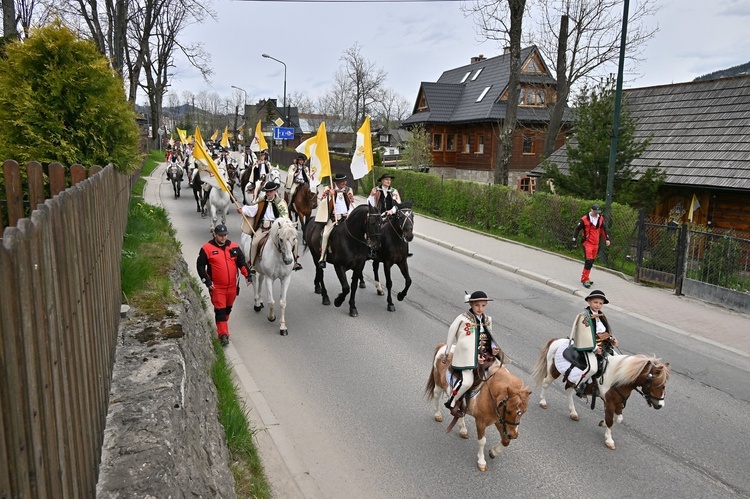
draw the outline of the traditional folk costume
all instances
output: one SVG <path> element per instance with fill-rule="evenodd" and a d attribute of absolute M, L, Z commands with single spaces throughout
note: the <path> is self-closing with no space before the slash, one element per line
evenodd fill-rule
<path fill-rule="evenodd" d="M 306 158 L 304 155 L 300 155 L 294 163 L 289 168 L 287 172 L 286 183 L 286 187 L 289 193 L 289 198 L 288 196 L 289 203 L 292 203 L 297 189 L 302 184 L 310 182 L 310 172 L 309 167 L 305 166 L 304 162 Z M 301 159 L 303 163 L 297 163 Z"/>
<path fill-rule="evenodd" d="M 348 216 L 354 210 L 354 195 L 352 189 L 348 187 L 345 183 L 347 176 L 343 174 L 336 174 L 333 180 L 334 184 L 333 189 L 327 187 L 319 196 L 320 200 L 326 199 L 326 202 L 320 203 L 316 213 L 315 222 L 326 223 L 325 227 L 322 234 L 321 249 L 321 253 L 318 264 L 319 267 L 325 268 L 326 264 L 325 260 L 330 233 L 337 224 Z"/>
<path fill-rule="evenodd" d="M 486 363 L 493 358 L 493 349 L 498 347 L 492 336 L 492 318 L 485 313 L 477 317 L 471 309 L 457 316 L 449 328 L 446 344 L 446 355 L 455 344 L 451 366 L 456 377 L 452 390 L 452 395 L 445 405 L 449 410 L 460 406 L 461 399 L 472 386 L 474 382 L 474 370 L 478 368 L 481 363 Z M 466 297 L 465 304 L 477 301 L 491 301 L 483 291 L 477 291 Z"/>
<path fill-rule="evenodd" d="M 251 217 L 252 231 L 243 219 L 242 231 L 252 236 L 250 261 L 251 269 L 251 273 L 255 273 L 254 265 L 256 258 L 258 248 L 262 240 L 266 238 L 272 225 L 276 218 L 288 216 L 287 204 L 278 195 L 274 195 L 273 199 L 268 199 L 265 197 L 260 197 L 251 204 L 242 206 L 241 210 L 244 216 Z M 264 187 L 263 191 L 267 193 L 278 190 L 279 185 L 269 181 Z"/>
<path fill-rule="evenodd" d="M 601 211 L 598 204 L 593 204 L 590 213 L 583 216 L 574 230 L 573 239 L 574 244 L 577 241 L 578 235 L 583 230 L 582 244 L 584 255 L 584 266 L 581 276 L 581 281 L 584 286 L 588 288 L 594 283 L 590 279 L 590 273 L 599 250 L 601 236 L 603 235 L 606 241 L 609 241 L 609 237 L 606 231 L 604 221 L 604 217 L 600 215 Z"/>
<path fill-rule="evenodd" d="M 396 178 L 392 175 L 385 172 L 378 180 L 381 184 L 376 188 L 374 188 L 367 200 L 369 205 L 377 208 L 379 214 L 384 217 L 388 215 L 392 215 L 396 213 L 397 209 L 396 205 L 401 203 L 401 199 L 398 190 L 389 186 L 385 187 L 382 183 L 384 179 L 391 179 Z M 379 248 L 379 244 L 381 225 L 380 221 L 375 226 L 376 230 L 372 237 L 368 242 L 370 249 L 370 253 L 367 257 L 374 260 L 378 257 L 376 252 Z"/>

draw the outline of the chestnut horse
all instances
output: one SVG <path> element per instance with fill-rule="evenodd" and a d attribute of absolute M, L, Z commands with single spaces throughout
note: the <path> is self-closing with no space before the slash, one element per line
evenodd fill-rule
<path fill-rule="evenodd" d="M 518 439 L 520 419 L 527 409 L 528 399 L 532 392 L 519 377 L 514 375 L 499 361 L 495 361 L 485 372 L 485 378 L 479 385 L 478 392 L 474 389 L 464 412 L 475 419 L 479 447 L 477 464 L 479 470 L 485 472 L 487 468 L 484 452 L 486 441 L 485 430 L 494 424 L 501 436 L 501 442 L 489 450 L 490 459 L 499 455 L 503 447 L 507 447 L 512 439 Z M 436 348 L 432 367 L 425 391 L 427 398 L 434 401 L 435 421 L 441 422 L 443 418 L 440 409 L 442 395 L 448 396 L 451 389 L 448 379 L 450 375 L 449 368 L 453 355 L 452 350 L 444 363 L 445 343 L 439 343 Z M 463 438 L 469 438 L 464 418 L 459 418 L 460 428 L 459 434 Z"/>
<path fill-rule="evenodd" d="M 303 233 L 307 222 L 312 212 L 317 206 L 317 196 L 314 191 L 310 189 L 310 184 L 305 182 L 297 187 L 293 199 L 288 199 L 287 202 L 289 207 L 290 219 L 292 214 L 295 214 L 296 220 L 300 221 L 300 226 Z"/>
<path fill-rule="evenodd" d="M 649 406 L 657 410 L 665 406 L 666 384 L 670 375 L 669 363 L 665 364 L 658 358 L 641 354 L 633 355 L 614 354 L 607 357 L 607 366 L 602 376 L 598 381 L 598 397 L 604 400 L 605 419 L 599 422 L 599 427 L 606 424 L 605 445 L 614 451 L 615 445 L 610 432 L 613 424 L 622 422 L 622 412 L 631 393 L 635 390 L 643 396 Z M 554 362 L 556 351 L 560 348 L 566 348 L 571 341 L 566 338 L 550 339 L 542 349 L 532 372 L 532 377 L 536 385 L 541 387 L 541 395 L 540 406 L 546 410 L 547 404 L 545 396 L 546 388 L 561 375 Z M 568 400 L 569 415 L 572 420 L 578 421 L 579 417 L 575 409 L 573 397 L 574 389 L 571 382 L 566 381 L 565 389 Z M 585 395 L 591 395 L 593 388 L 592 383 L 586 387 Z"/>

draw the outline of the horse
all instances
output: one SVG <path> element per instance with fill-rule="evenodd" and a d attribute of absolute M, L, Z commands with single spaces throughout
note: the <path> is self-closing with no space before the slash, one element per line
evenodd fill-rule
<path fill-rule="evenodd" d="M 207 200 L 207 193 L 204 189 L 204 183 L 200 177 L 198 168 L 194 168 L 189 171 L 188 178 L 189 184 L 192 188 L 197 207 L 197 212 L 201 213 L 201 217 L 205 216 L 205 208 Z"/>
<path fill-rule="evenodd" d="M 303 231 L 312 212 L 317 206 L 317 195 L 310 187 L 309 183 L 306 182 L 298 186 L 296 190 L 293 198 L 288 200 L 289 211 L 290 215 L 294 214 L 296 220 L 300 222 L 301 227 Z"/>
<path fill-rule="evenodd" d="M 208 205 L 211 218 L 211 230 L 213 231 L 218 219 L 219 215 L 221 215 L 221 223 L 226 225 L 226 217 L 232 203 L 232 199 L 229 192 L 219 187 L 211 187 L 208 197 Z M 217 170 L 224 180 L 225 185 L 227 180 L 226 170 L 222 167 Z"/>
<path fill-rule="evenodd" d="M 670 375 L 669 363 L 662 363 L 661 359 L 641 354 L 631 355 L 614 354 L 608 356 L 606 369 L 598 383 L 598 393 L 593 394 L 594 384 L 586 386 L 585 394 L 594 396 L 591 407 L 594 407 L 596 396 L 603 399 L 605 416 L 599 423 L 600 428 L 606 424 L 605 437 L 605 446 L 614 451 L 615 446 L 611 433 L 612 424 L 622 422 L 622 412 L 631 393 L 635 390 L 643 396 L 649 406 L 657 410 L 665 406 L 666 384 Z M 567 348 L 571 340 L 566 338 L 548 340 L 542 349 L 532 372 L 532 377 L 536 385 L 541 387 L 541 395 L 540 406 L 546 410 L 547 404 L 545 395 L 547 386 L 561 375 L 554 362 L 555 354 L 559 348 Z M 568 399 L 569 418 L 575 421 L 579 420 L 573 401 L 573 383 L 566 381 L 565 389 Z"/>
<path fill-rule="evenodd" d="M 531 391 L 521 379 L 511 373 L 500 361 L 496 360 L 486 370 L 478 388 L 472 390 L 465 412 L 475 419 L 479 449 L 477 465 L 479 470 L 484 472 L 488 469 L 484 454 L 486 440 L 485 431 L 491 425 L 495 425 L 501 437 L 501 442 L 490 449 L 489 455 L 492 459 L 500 455 L 503 447 L 507 447 L 511 441 L 519 437 L 519 427 L 522 415 L 526 412 Z M 450 396 L 451 385 L 447 379 L 451 376 L 449 368 L 453 354 L 452 349 L 445 363 L 443 361 L 446 348 L 446 343 L 441 343 L 436 346 L 432 365 L 425 392 L 428 399 L 434 401 L 434 418 L 438 423 L 443 421 L 440 408 L 442 396 Z M 461 417 L 459 435 L 465 439 L 469 437 L 463 416 Z M 448 428 L 449 432 L 452 428 L 455 421 Z"/>
<path fill-rule="evenodd" d="M 267 174 L 262 176 L 255 184 L 254 195 L 257 198 L 262 189 L 265 184 L 269 182 L 273 182 L 280 186 L 283 195 L 283 188 L 281 182 L 281 178 L 280 171 L 277 167 L 272 167 Z"/>
<path fill-rule="evenodd" d="M 381 225 L 380 235 L 378 240 L 377 259 L 372 262 L 376 290 L 378 295 L 384 295 L 378 274 L 379 263 L 382 262 L 386 280 L 387 298 L 387 310 L 393 312 L 395 308 L 392 299 L 391 291 L 392 287 L 391 268 L 394 264 L 398 266 L 405 281 L 404 289 L 396 295 L 399 302 L 404 300 L 412 281 L 409 274 L 407 257 L 408 253 L 408 244 L 413 238 L 413 229 L 414 221 L 411 201 L 396 205 L 397 209 L 395 214 L 387 217 Z"/>
<path fill-rule="evenodd" d="M 288 334 L 285 318 L 287 292 L 290 284 L 294 259 L 293 249 L 296 243 L 297 235 L 296 225 L 289 218 L 281 217 L 275 220 L 270 228 L 265 244 L 259 250 L 255 264 L 257 276 L 252 280 L 256 281 L 254 299 L 254 310 L 259 313 L 263 306 L 260 295 L 264 288 L 269 311 L 266 319 L 272 322 L 276 320 L 274 313 L 273 284 L 276 279 L 280 280 L 281 285 L 279 302 L 280 308 L 279 324 L 280 328 L 279 332 L 283 337 Z M 240 238 L 240 244 L 247 260 L 249 262 L 251 247 L 251 237 L 243 232 Z"/>
<path fill-rule="evenodd" d="M 239 166 L 233 161 L 235 160 L 230 160 L 227 166 L 227 175 L 229 191 L 233 193 L 234 188 L 238 183 L 240 178 L 239 175 Z"/>
<path fill-rule="evenodd" d="M 351 289 L 349 316 L 354 317 L 358 316 L 355 299 L 357 284 L 362 278 L 362 273 L 369 251 L 369 247 L 365 238 L 367 233 L 373 230 L 368 230 L 369 214 L 374 209 L 368 205 L 361 205 L 354 208 L 348 217 L 339 222 L 330 235 L 328 242 L 328 247 L 331 251 L 326 255 L 326 262 L 333 264 L 342 289 L 334 301 L 336 307 L 341 306 Z M 318 264 L 321 248 L 322 234 L 325 223 L 309 223 L 305 228 L 305 243 L 309 247 L 316 269 L 316 273 L 314 281 L 315 293 L 322 294 L 322 305 L 330 305 L 330 300 L 325 287 L 323 270 Z M 347 270 L 353 270 L 351 288 L 347 282 L 346 275 Z"/>
<path fill-rule="evenodd" d="M 240 177 L 240 184 L 242 192 L 243 198 L 243 204 L 247 204 L 246 193 L 249 192 L 253 192 L 253 187 L 248 190 L 247 185 L 251 183 L 250 181 L 251 179 L 253 168 L 248 166 L 242 173 Z"/>
<path fill-rule="evenodd" d="M 172 184 L 175 199 L 180 197 L 180 195 L 182 178 L 183 174 L 182 169 L 177 163 L 171 163 L 167 170 L 167 176 Z"/>

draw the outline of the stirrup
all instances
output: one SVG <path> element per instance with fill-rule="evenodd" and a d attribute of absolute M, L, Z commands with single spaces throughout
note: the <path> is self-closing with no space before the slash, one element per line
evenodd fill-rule
<path fill-rule="evenodd" d="M 251 266 L 248 272 L 249 275 L 256 275 L 256 270 L 254 266 Z"/>
<path fill-rule="evenodd" d="M 322 269 L 322 268 L 326 268 L 326 264 L 325 260 L 318 262 L 318 267 Z"/>

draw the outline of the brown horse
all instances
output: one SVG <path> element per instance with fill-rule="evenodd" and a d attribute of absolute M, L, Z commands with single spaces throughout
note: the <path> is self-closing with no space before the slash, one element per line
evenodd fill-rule
<path fill-rule="evenodd" d="M 623 355 L 615 354 L 607 357 L 607 367 L 597 385 L 597 396 L 604 400 L 605 419 L 599 422 L 600 427 L 606 424 L 605 437 L 605 445 L 614 451 L 615 447 L 611 434 L 611 429 L 614 423 L 622 423 L 622 412 L 631 393 L 636 390 L 644 397 L 648 405 L 657 410 L 665 406 L 666 384 L 670 375 L 669 363 L 663 364 L 661 359 L 640 354 L 636 355 Z M 547 404 L 545 396 L 546 388 L 561 374 L 554 364 L 555 354 L 559 348 L 566 348 L 570 342 L 567 338 L 549 340 L 542 349 L 532 372 L 532 377 L 536 385 L 541 387 L 541 395 L 540 406 L 546 410 Z M 578 421 L 579 417 L 575 409 L 573 398 L 574 388 L 568 380 L 565 388 L 568 400 L 569 416 L 573 421 Z M 584 395 L 592 395 L 594 384 L 589 384 Z"/>
<path fill-rule="evenodd" d="M 499 455 L 503 447 L 507 447 L 512 439 L 518 439 L 520 419 L 527 409 L 528 399 L 532 392 L 519 377 L 513 375 L 500 361 L 495 361 L 485 372 L 485 379 L 480 382 L 478 390 L 471 390 L 475 395 L 471 396 L 464 412 L 475 419 L 479 447 L 477 464 L 480 471 L 487 471 L 487 465 L 484 455 L 486 440 L 485 432 L 487 427 L 494 424 L 501 436 L 501 442 L 489 450 L 490 459 Z M 440 423 L 443 419 L 440 410 L 440 402 L 443 394 L 447 396 L 451 388 L 448 382 L 447 376 L 452 358 L 452 351 L 444 363 L 445 343 L 439 343 L 436 348 L 432 367 L 425 391 L 426 396 L 434 402 L 435 413 L 434 419 Z M 465 425 L 464 418 L 460 418 L 460 429 L 459 433 L 462 438 L 468 438 L 468 432 Z"/>
<path fill-rule="evenodd" d="M 300 220 L 300 225 L 303 232 L 306 224 L 312 212 L 317 206 L 317 196 L 314 191 L 310 189 L 309 183 L 302 183 L 296 190 L 293 199 L 287 199 L 287 203 L 289 207 L 290 219 L 293 212 L 296 218 L 296 220 Z"/>

